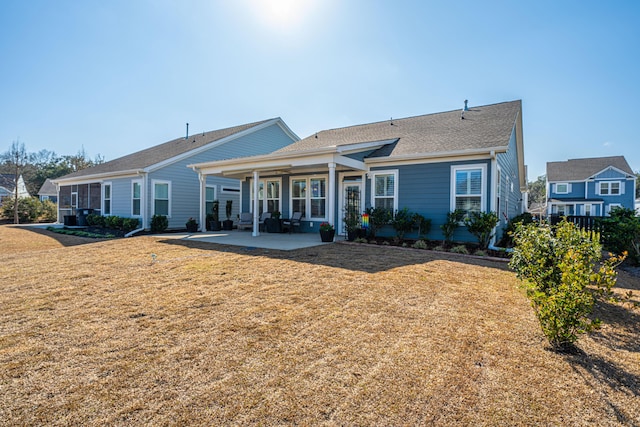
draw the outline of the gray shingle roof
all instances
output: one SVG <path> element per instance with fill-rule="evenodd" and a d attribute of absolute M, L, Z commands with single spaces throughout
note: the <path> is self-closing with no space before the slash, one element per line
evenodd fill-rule
<path fill-rule="evenodd" d="M 0 174 L 0 187 L 4 187 L 7 191 L 11 192 L 15 190 L 15 174 Z"/>
<path fill-rule="evenodd" d="M 567 161 L 551 162 L 547 162 L 547 180 L 552 182 L 565 181 L 582 181 L 603 170 L 610 166 L 612 166 L 628 174 L 633 175 L 634 173 L 627 162 L 624 156 L 614 156 L 610 157 L 606 157 L 571 159 Z"/>
<path fill-rule="evenodd" d="M 396 144 L 389 144 L 375 152 L 371 157 L 382 157 L 407 156 L 419 154 L 433 154 L 478 149 L 504 147 L 508 146 L 511 134 L 521 108 L 521 100 L 490 105 L 471 107 L 464 114 L 464 120 L 461 119 L 461 109 L 452 111 L 431 114 L 321 131 L 277 151 L 275 153 L 301 152 L 351 144 L 389 140 L 397 140 Z"/>
<path fill-rule="evenodd" d="M 43 196 L 53 195 L 57 195 L 57 189 L 55 185 L 51 180 L 52 179 L 47 178 L 41 187 L 38 192 L 38 195 Z"/>
<path fill-rule="evenodd" d="M 269 119 L 261 121 L 203 133 L 191 135 L 187 138 L 181 137 L 134 153 L 76 172 L 60 177 L 66 179 L 122 171 L 143 169 L 151 166 L 232 135 L 259 125 L 273 119 Z"/>

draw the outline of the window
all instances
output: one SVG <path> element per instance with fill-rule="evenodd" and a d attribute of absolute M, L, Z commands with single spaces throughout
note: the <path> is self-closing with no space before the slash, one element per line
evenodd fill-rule
<path fill-rule="evenodd" d="M 311 192 L 310 193 L 310 200 L 311 218 L 325 218 L 326 196 L 326 179 L 322 178 L 312 178 L 310 181 Z"/>
<path fill-rule="evenodd" d="M 471 212 L 479 212 L 483 211 L 485 193 L 484 186 L 486 171 L 486 165 L 474 165 L 472 166 L 452 166 L 452 197 L 451 210 L 459 209 L 467 214 Z"/>
<path fill-rule="evenodd" d="M 620 182 L 600 182 L 599 185 L 599 194 L 602 195 L 618 195 L 622 194 L 621 190 L 621 186 Z"/>
<path fill-rule="evenodd" d="M 105 215 L 111 215 L 111 203 L 112 197 L 111 190 L 112 188 L 111 183 L 106 183 L 104 184 L 103 185 L 103 193 L 102 214 Z"/>
<path fill-rule="evenodd" d="M 555 193 L 560 194 L 568 194 L 570 190 L 569 185 L 568 183 L 559 183 L 555 184 Z"/>
<path fill-rule="evenodd" d="M 159 215 L 170 216 L 170 182 L 162 181 L 153 181 L 154 197 L 154 208 L 153 215 Z"/>
<path fill-rule="evenodd" d="M 141 216 L 141 181 L 132 181 L 132 216 Z"/>
<path fill-rule="evenodd" d="M 606 206 L 606 216 L 609 216 L 611 213 L 611 211 L 622 207 L 622 205 L 617 203 L 613 203 Z"/>
<path fill-rule="evenodd" d="M 555 208 L 553 213 L 554 213 L 561 216 L 565 216 L 567 211 L 566 206 L 567 205 L 555 205 L 554 208 Z"/>
<path fill-rule="evenodd" d="M 281 181 L 279 180 L 260 180 L 258 187 L 258 197 L 259 213 L 264 212 L 264 207 L 266 203 L 266 212 L 273 212 L 281 210 Z M 251 198 L 251 211 L 253 211 L 254 200 L 253 187 L 253 183 L 250 184 Z M 265 191 L 265 185 L 266 187 L 266 194 Z"/>
<path fill-rule="evenodd" d="M 327 177 L 314 177 L 310 178 L 295 178 L 291 180 L 291 212 L 302 212 L 302 218 L 311 219 L 316 219 L 320 220 L 326 218 L 327 190 L 326 191 L 327 181 Z"/>
<path fill-rule="evenodd" d="M 373 196 L 372 206 L 375 208 L 379 208 L 386 209 L 394 213 L 397 208 L 397 188 L 398 182 L 397 175 L 397 171 L 380 171 L 373 173 L 372 183 L 373 187 L 372 198 Z"/>
<path fill-rule="evenodd" d="M 207 186 L 205 190 L 205 210 L 207 214 L 212 214 L 213 212 L 213 203 L 216 198 L 216 187 L 214 186 Z"/>
<path fill-rule="evenodd" d="M 591 216 L 592 214 L 592 204 L 585 204 L 584 207 L 584 215 L 587 216 Z"/>

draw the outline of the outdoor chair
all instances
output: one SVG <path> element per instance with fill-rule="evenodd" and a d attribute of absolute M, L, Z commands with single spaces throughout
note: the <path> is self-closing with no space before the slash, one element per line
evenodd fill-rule
<path fill-rule="evenodd" d="M 260 215 L 258 224 L 259 228 L 259 231 L 263 231 L 265 226 L 265 220 L 271 218 L 271 212 L 264 212 Z"/>
<path fill-rule="evenodd" d="M 287 227 L 289 232 L 290 233 L 294 232 L 294 228 L 297 226 L 297 227 L 301 227 L 301 223 L 302 213 L 300 212 L 294 212 L 291 218 L 283 220 L 283 227 Z"/>
<path fill-rule="evenodd" d="M 240 214 L 240 218 L 238 224 L 238 230 L 244 229 L 247 228 L 252 228 L 253 226 L 253 215 L 248 212 L 244 212 Z"/>

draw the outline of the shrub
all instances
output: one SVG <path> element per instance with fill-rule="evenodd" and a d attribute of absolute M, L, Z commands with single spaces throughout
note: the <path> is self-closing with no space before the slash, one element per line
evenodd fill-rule
<path fill-rule="evenodd" d="M 516 230 L 517 224 L 529 224 L 533 223 L 533 216 L 529 212 L 525 212 L 510 219 L 507 224 L 500 242 L 498 246 L 505 247 L 513 247 L 513 236 Z"/>
<path fill-rule="evenodd" d="M 428 219 L 417 213 L 412 214 L 412 219 L 414 226 L 418 228 L 418 237 L 420 238 L 427 235 L 431 228 L 431 219 Z"/>
<path fill-rule="evenodd" d="M 39 217 L 42 210 L 42 205 L 38 198 L 30 197 L 20 197 L 18 200 L 18 219 L 20 223 L 35 222 Z M 2 213 L 2 217 L 6 219 L 13 220 L 14 218 L 15 197 L 6 197 L 3 202 L 1 207 Z"/>
<path fill-rule="evenodd" d="M 50 200 L 45 200 L 42 202 L 42 206 L 39 219 L 45 222 L 55 222 L 57 219 L 57 205 Z"/>
<path fill-rule="evenodd" d="M 151 232 L 156 233 L 161 233 L 165 231 L 168 227 L 168 220 L 166 216 L 160 215 L 153 215 L 152 219 L 151 220 L 150 228 Z"/>
<path fill-rule="evenodd" d="M 606 249 L 619 255 L 625 252 L 628 253 L 628 261 L 635 265 L 640 265 L 640 217 L 636 216 L 634 210 L 625 208 L 617 208 L 612 210 L 609 217 L 601 218 L 600 220 L 602 227 L 602 237 L 603 243 Z"/>
<path fill-rule="evenodd" d="M 427 242 L 424 240 L 418 240 L 413 244 L 413 248 L 420 249 L 427 249 L 428 247 Z"/>
<path fill-rule="evenodd" d="M 391 224 L 396 232 L 396 237 L 401 240 L 404 238 L 404 235 L 412 230 L 414 223 L 412 215 L 406 207 L 400 210 L 397 210 L 395 214 L 391 220 Z"/>
<path fill-rule="evenodd" d="M 87 223 L 89 226 L 100 227 L 105 227 L 105 217 L 102 216 L 98 214 L 92 214 L 94 213 L 87 215 L 86 219 Z"/>
<path fill-rule="evenodd" d="M 122 230 L 123 226 L 123 222 L 124 218 L 117 216 L 107 216 L 103 218 L 105 222 L 105 227 L 118 230 Z"/>
<path fill-rule="evenodd" d="M 447 217 L 445 223 L 440 226 L 443 233 L 444 238 L 443 245 L 445 247 L 450 247 L 453 239 L 454 232 L 458 227 L 464 216 L 464 212 L 461 210 L 455 210 L 447 213 Z"/>
<path fill-rule="evenodd" d="M 453 247 L 451 250 L 451 252 L 461 254 L 469 254 L 469 252 L 466 246 L 462 245 L 460 245 Z"/>
<path fill-rule="evenodd" d="M 388 224 L 391 219 L 391 211 L 387 209 L 383 208 L 367 208 L 366 212 L 369 216 L 369 232 L 371 237 L 375 238 L 377 231 L 385 225 Z"/>
<path fill-rule="evenodd" d="M 123 232 L 128 233 L 139 228 L 140 223 L 138 218 L 123 218 L 122 224 Z"/>
<path fill-rule="evenodd" d="M 590 332 L 600 324 L 599 320 L 590 318 L 596 297 L 611 297 L 611 287 L 615 284 L 616 278 L 615 266 L 621 262 L 622 258 L 612 257 L 601 263 L 601 247 L 597 239 L 591 240 L 588 232 L 580 230 L 565 219 L 553 229 L 547 224 L 538 225 L 534 224 L 516 226 L 515 241 L 516 245 L 509 265 L 525 283 L 528 296 L 531 300 L 543 332 L 553 347 L 561 350 L 571 348 L 581 334 Z"/>
<path fill-rule="evenodd" d="M 464 219 L 465 224 L 469 232 L 477 238 L 481 250 L 482 249 L 487 249 L 491 239 L 493 236 L 493 231 L 499 220 L 498 215 L 494 212 L 474 212 L 469 213 L 468 217 Z"/>

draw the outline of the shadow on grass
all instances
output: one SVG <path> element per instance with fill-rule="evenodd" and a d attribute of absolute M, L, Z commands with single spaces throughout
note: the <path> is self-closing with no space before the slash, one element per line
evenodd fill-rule
<path fill-rule="evenodd" d="M 168 239 L 159 241 L 162 243 L 204 250 L 226 252 L 244 255 L 265 257 L 295 261 L 309 264 L 326 266 L 370 273 L 375 273 L 405 266 L 440 260 L 504 270 L 508 270 L 507 263 L 501 260 L 463 255 L 389 246 L 367 245 L 346 245 L 338 243 L 286 251 L 242 246 L 227 245 L 207 242 L 196 242 L 192 240 Z"/>
<path fill-rule="evenodd" d="M 573 370 L 580 375 L 596 390 L 601 389 L 601 397 L 606 403 L 622 425 L 636 426 L 640 426 L 639 422 L 628 415 L 621 403 L 612 401 L 611 396 L 622 393 L 634 398 L 640 396 L 640 378 L 636 375 L 627 371 L 614 363 L 599 356 L 590 356 L 580 349 L 572 353 L 565 354 L 565 358 L 570 364 Z"/>
<path fill-rule="evenodd" d="M 85 237 L 63 234 L 50 231 L 45 228 L 33 227 L 24 227 L 21 229 L 31 232 L 45 236 L 53 239 L 59 242 L 62 246 L 67 247 L 83 245 L 95 243 L 100 242 L 107 240 L 114 240 L 111 238 L 97 238 Z"/>

